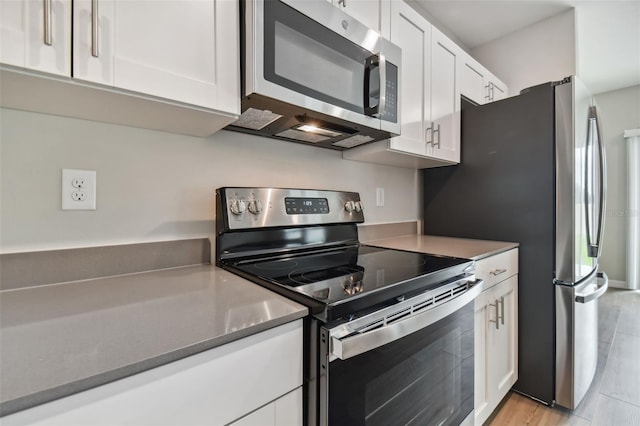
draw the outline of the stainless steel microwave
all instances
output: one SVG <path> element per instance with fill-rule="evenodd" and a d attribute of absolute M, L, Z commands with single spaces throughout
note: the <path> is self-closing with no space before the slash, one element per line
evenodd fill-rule
<path fill-rule="evenodd" d="M 285 140 L 340 150 L 400 135 L 400 79 L 401 49 L 325 0 L 246 0 L 240 2 L 241 24 L 242 116 L 227 129 Z"/>

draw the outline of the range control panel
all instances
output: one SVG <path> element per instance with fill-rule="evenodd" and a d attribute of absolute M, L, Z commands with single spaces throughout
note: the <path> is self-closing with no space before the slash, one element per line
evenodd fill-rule
<path fill-rule="evenodd" d="M 363 206 L 358 193 L 338 191 L 297 189 L 225 187 L 216 189 L 216 196 L 218 220 L 223 219 L 226 229 L 239 229 L 265 227 L 289 227 L 315 225 L 322 225 L 336 223 L 364 223 Z"/>

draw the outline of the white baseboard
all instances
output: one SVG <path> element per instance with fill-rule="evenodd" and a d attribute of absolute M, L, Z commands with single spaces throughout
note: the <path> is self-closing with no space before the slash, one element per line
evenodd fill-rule
<path fill-rule="evenodd" d="M 620 288 L 624 288 L 624 289 L 628 288 L 627 286 L 627 282 L 625 281 L 613 280 L 609 279 L 609 287 Z"/>

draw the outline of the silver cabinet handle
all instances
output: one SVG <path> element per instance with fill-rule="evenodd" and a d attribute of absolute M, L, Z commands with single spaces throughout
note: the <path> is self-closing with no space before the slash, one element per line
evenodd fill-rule
<path fill-rule="evenodd" d="M 431 145 L 435 148 L 440 148 L 440 124 L 435 125 L 434 121 L 430 127 L 426 129 L 427 132 L 431 131 L 432 137 L 430 140 L 427 136 L 426 144 Z M 436 135 L 437 137 L 437 143 L 436 140 Z"/>
<path fill-rule="evenodd" d="M 490 320 L 488 321 L 496 324 L 495 328 L 498 329 L 500 324 L 504 325 L 505 313 L 504 300 L 504 296 L 501 296 L 499 300 L 497 298 L 494 303 L 488 305 L 495 308 L 495 320 Z"/>
<path fill-rule="evenodd" d="M 339 0 L 338 3 L 340 5 L 343 7 L 346 7 L 346 0 Z"/>
<path fill-rule="evenodd" d="M 91 53 L 93 57 L 99 57 L 99 17 L 98 0 L 92 0 L 91 6 L 92 22 L 92 49 Z"/>
<path fill-rule="evenodd" d="M 52 41 L 52 21 L 51 23 L 52 17 L 52 0 L 44 0 L 44 41 L 45 45 L 51 46 L 53 42 Z"/>
<path fill-rule="evenodd" d="M 499 312 L 499 301 L 496 299 L 495 303 L 492 303 L 488 305 L 495 308 L 495 320 L 489 320 L 490 323 L 495 323 L 495 327 L 497 331 L 498 330 L 500 321 L 499 320 L 500 317 Z"/>
<path fill-rule="evenodd" d="M 431 126 L 425 129 L 425 143 L 428 145 L 433 143 L 433 124 L 432 122 Z"/>
<path fill-rule="evenodd" d="M 605 293 L 608 288 L 608 284 L 609 280 L 607 275 L 603 272 L 597 272 L 598 281 L 602 280 L 602 284 L 599 284 L 596 290 L 590 293 L 586 294 L 576 294 L 575 301 L 579 303 L 587 303 L 592 301 L 598 298 Z"/>
<path fill-rule="evenodd" d="M 403 319 L 384 326 L 343 338 L 331 337 L 331 346 L 330 353 L 340 359 L 344 360 L 364 353 L 399 339 L 424 328 L 448 316 L 471 302 L 481 293 L 483 281 L 479 280 L 464 293 L 447 302 L 426 310 L 422 310 Z"/>
<path fill-rule="evenodd" d="M 508 271 L 506 270 L 508 269 L 496 269 L 494 270 L 489 272 L 491 275 L 495 276 L 500 275 Z"/>
<path fill-rule="evenodd" d="M 493 101 L 494 99 L 494 84 L 491 82 L 489 82 L 485 87 L 487 90 L 485 97 L 486 100 L 489 101 Z"/>

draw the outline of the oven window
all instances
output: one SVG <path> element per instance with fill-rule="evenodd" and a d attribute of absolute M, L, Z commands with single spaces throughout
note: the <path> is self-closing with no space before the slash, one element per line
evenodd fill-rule
<path fill-rule="evenodd" d="M 329 363 L 328 386 L 328 416 L 330 425 L 458 425 L 473 412 L 474 363 L 473 354 L 473 301 L 461 309 L 424 329 L 374 350 L 346 360 L 336 360 Z"/>

